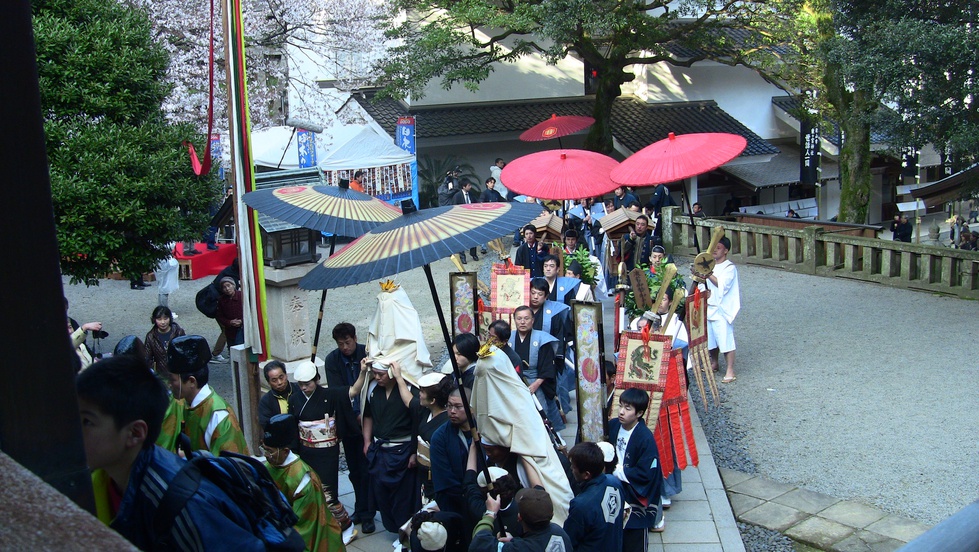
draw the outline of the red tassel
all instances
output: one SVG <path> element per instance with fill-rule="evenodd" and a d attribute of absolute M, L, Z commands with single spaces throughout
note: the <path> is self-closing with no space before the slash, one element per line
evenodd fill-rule
<path fill-rule="evenodd" d="M 672 441 L 669 435 L 669 425 L 665 409 L 661 408 L 659 415 L 659 420 L 653 433 L 659 454 L 662 476 L 665 478 L 672 474 L 674 467 L 672 449 Z"/>
<path fill-rule="evenodd" d="M 687 443 L 687 447 L 690 455 L 691 464 L 695 466 L 699 465 L 699 456 L 695 442 L 690 416 L 688 403 L 686 401 L 680 405 L 680 414 L 683 421 L 685 437 Z"/>
<path fill-rule="evenodd" d="M 679 407 L 672 405 L 669 409 L 669 416 L 670 432 L 673 438 L 673 445 L 677 466 L 681 470 L 687 468 L 687 461 L 686 450 L 684 445 L 683 432 Z"/>

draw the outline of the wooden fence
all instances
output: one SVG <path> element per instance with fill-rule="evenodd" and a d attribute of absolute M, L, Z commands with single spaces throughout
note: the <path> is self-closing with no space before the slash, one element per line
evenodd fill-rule
<path fill-rule="evenodd" d="M 664 245 L 675 254 L 696 255 L 694 240 L 695 234 L 702 249 L 710 242 L 710 234 L 715 226 L 723 226 L 732 246 L 729 256 L 736 263 L 754 264 L 809 274 L 849 278 L 899 287 L 952 295 L 979 300 L 979 253 L 931 245 L 924 245 L 848 235 L 827 230 L 814 221 L 812 226 L 801 229 L 782 228 L 714 219 L 702 219 L 681 215 L 678 207 L 663 209 Z"/>

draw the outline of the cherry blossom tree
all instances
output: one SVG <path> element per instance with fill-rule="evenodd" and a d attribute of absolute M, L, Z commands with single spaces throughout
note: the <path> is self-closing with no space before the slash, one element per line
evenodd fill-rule
<path fill-rule="evenodd" d="M 333 121 L 337 95 L 324 91 L 320 83 L 328 81 L 335 87 L 344 90 L 370 80 L 369 68 L 383 49 L 383 33 L 377 27 L 387 14 L 383 0 L 243 0 L 243 19 L 246 38 L 246 61 L 250 114 L 254 128 L 283 124 L 287 117 L 296 117 L 328 125 Z M 211 0 L 122 0 L 146 11 L 150 17 L 155 38 L 171 56 L 166 78 L 173 88 L 162 105 L 167 117 L 174 122 L 190 122 L 203 132 L 207 128 L 209 43 L 211 18 Z M 214 2 L 214 49 L 215 69 L 214 126 L 216 133 L 227 130 L 227 108 L 224 39 L 220 2 Z"/>

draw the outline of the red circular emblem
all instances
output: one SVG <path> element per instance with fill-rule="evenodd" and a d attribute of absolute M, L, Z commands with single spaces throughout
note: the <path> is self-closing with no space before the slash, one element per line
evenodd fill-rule
<path fill-rule="evenodd" d="M 290 187 L 284 187 L 276 189 L 275 194 L 288 194 L 299 193 L 307 190 L 309 188 L 305 186 L 294 186 Z"/>
<path fill-rule="evenodd" d="M 599 374 L 594 361 L 591 357 L 582 359 L 581 371 L 587 381 L 592 382 L 596 382 L 599 378 Z"/>
<path fill-rule="evenodd" d="M 472 203 L 468 204 L 462 204 L 458 206 L 465 209 L 480 210 L 494 210 L 508 207 L 506 204 L 496 203 Z"/>

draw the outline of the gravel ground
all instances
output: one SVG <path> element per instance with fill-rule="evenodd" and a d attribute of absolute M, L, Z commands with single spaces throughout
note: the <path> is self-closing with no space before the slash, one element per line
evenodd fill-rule
<path fill-rule="evenodd" d="M 976 499 L 979 477 L 976 437 L 979 432 L 979 396 L 975 391 L 979 371 L 972 332 L 977 307 L 974 302 L 841 279 L 815 277 L 750 266 L 739 266 L 743 307 L 736 324 L 738 381 L 721 387 L 723 405 L 700 415 L 718 465 L 765 476 L 844 499 L 853 499 L 933 525 Z M 101 320 L 111 336 L 102 343 L 108 352 L 124 334 L 144 335 L 150 327 L 149 317 L 157 299 L 155 286 L 143 291 L 130 291 L 126 281 L 102 280 L 100 287 L 71 286 L 65 281 L 65 293 L 71 304 L 70 315 L 81 322 Z M 377 284 L 373 282 L 329 292 L 320 343 L 321 356 L 334 347 L 329 335 L 333 325 L 346 319 L 364 333 L 376 306 Z M 398 277 L 418 310 L 433 358 L 444 358 L 441 334 L 423 270 L 417 269 Z M 217 336 L 217 324 L 196 312 L 194 294 L 212 279 L 184 281 L 169 301 L 187 333 L 200 333 L 210 340 Z M 750 550 L 776 550 L 777 536 L 746 525 L 741 529 Z M 447 313 L 447 273 L 455 269 L 447 259 L 432 265 L 443 309 Z M 233 401 L 228 372 L 213 364 L 212 380 L 217 391 Z M 480 260 L 480 278 L 488 283 L 488 261 Z M 309 292 L 310 308 L 318 307 L 319 292 Z M 310 336 L 315 326 L 315 315 L 310 316 Z"/>
<path fill-rule="evenodd" d="M 751 266 L 739 266 L 743 306 L 736 323 L 738 381 L 721 387 L 722 406 L 700 414 L 718 465 L 768 477 L 843 499 L 856 500 L 933 525 L 975 500 L 979 481 L 977 446 L 979 398 L 974 389 L 979 370 L 971 331 L 977 307 L 974 302 L 848 280 L 808 276 Z"/>

